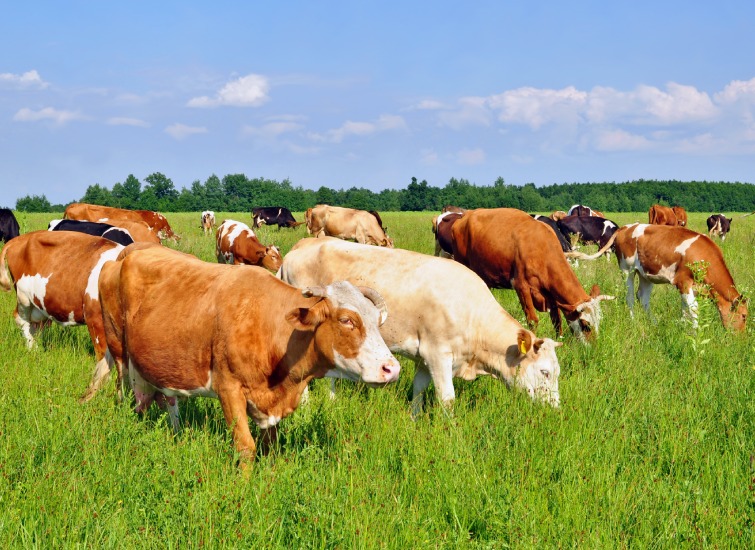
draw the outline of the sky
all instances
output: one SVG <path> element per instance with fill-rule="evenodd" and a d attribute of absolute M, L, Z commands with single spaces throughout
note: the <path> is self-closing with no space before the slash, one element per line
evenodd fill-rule
<path fill-rule="evenodd" d="M 163 172 L 179 190 L 213 175 L 239 174 L 278 180 L 308 189 L 365 187 L 374 191 L 405 188 L 413 177 L 441 188 L 453 177 L 488 186 L 500 177 L 513 185 L 663 179 L 755 182 L 755 3 L 750 0 L 707 2 L 689 0 L 616 2 L 596 1 L 352 1 L 204 2 L 185 0 L 113 2 L 47 1 L 3 2 L 0 42 L 0 206 L 14 207 L 19 196 L 44 195 L 54 204 L 80 199 L 91 184 L 111 187 L 132 174 L 144 183 L 148 174 Z"/>

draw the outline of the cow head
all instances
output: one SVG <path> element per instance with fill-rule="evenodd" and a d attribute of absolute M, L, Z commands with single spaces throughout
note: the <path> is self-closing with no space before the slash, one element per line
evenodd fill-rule
<path fill-rule="evenodd" d="M 559 407 L 560 399 L 558 380 L 560 373 L 560 367 L 555 351 L 555 349 L 563 344 L 548 338 L 542 339 L 535 339 L 532 333 L 521 328 L 517 336 L 517 352 L 520 358 L 515 383 L 519 387 L 527 391 L 532 398 L 545 402 L 555 407 Z"/>
<path fill-rule="evenodd" d="M 371 386 L 381 385 L 398 380 L 400 365 L 388 348 L 379 332 L 379 324 L 387 315 L 383 301 L 379 294 L 371 288 L 367 295 L 350 283 L 341 280 L 326 287 L 310 287 L 302 290 L 303 296 L 323 298 L 312 307 L 295 309 L 285 317 L 297 330 L 315 331 L 315 346 L 318 351 L 337 372 L 339 376 L 356 381 L 362 381 Z"/>
<path fill-rule="evenodd" d="M 722 309 L 720 311 L 723 324 L 728 327 L 736 331 L 741 332 L 745 331 L 749 300 L 741 295 L 732 301 L 732 303 L 728 310 Z"/>
<path fill-rule="evenodd" d="M 261 265 L 272 272 L 277 272 L 282 264 L 282 256 L 277 246 L 271 245 L 262 250 L 258 251 L 261 257 Z"/>
<path fill-rule="evenodd" d="M 567 318 L 570 327 L 572 331 L 579 340 L 585 343 L 593 339 L 597 336 L 602 315 L 600 306 L 600 302 L 604 300 L 614 300 L 616 296 L 605 295 L 601 295 L 598 285 L 593 285 L 590 295 L 590 299 L 578 305 L 575 310 L 572 318 Z"/>

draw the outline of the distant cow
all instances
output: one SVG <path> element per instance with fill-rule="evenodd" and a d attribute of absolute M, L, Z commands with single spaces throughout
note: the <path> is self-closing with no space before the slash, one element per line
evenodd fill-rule
<path fill-rule="evenodd" d="M 568 252 L 572 250 L 571 242 L 561 231 L 558 226 L 557 222 L 551 218 L 540 215 L 534 214 L 530 215 L 536 220 L 546 224 L 551 228 L 558 239 L 560 245 L 563 252 Z"/>
<path fill-rule="evenodd" d="M 571 207 L 567 213 L 568 216 L 589 216 L 604 217 L 603 213 L 599 211 L 593 209 L 584 205 L 576 204 Z"/>
<path fill-rule="evenodd" d="M 552 213 L 549 217 L 552 221 L 557 221 L 567 216 L 567 212 L 565 212 L 561 210 L 557 210 Z"/>
<path fill-rule="evenodd" d="M 215 216 L 213 211 L 206 210 L 201 213 L 201 226 L 204 234 L 206 235 L 212 233 L 216 223 Z"/>
<path fill-rule="evenodd" d="M 388 237 L 374 215 L 369 212 L 362 210 L 324 205 L 319 205 L 307 211 L 306 217 L 308 233 L 316 236 L 331 236 L 343 239 L 354 240 L 363 244 L 373 244 L 379 246 L 393 247 L 393 240 Z"/>
<path fill-rule="evenodd" d="M 508 208 L 479 209 L 468 212 L 452 226 L 454 259 L 471 268 L 492 288 L 515 289 L 530 325 L 536 326 L 538 322 L 537 311 L 548 311 L 557 334 L 562 334 L 561 312 L 577 338 L 584 342 L 587 337 L 597 334 L 601 317 L 600 301 L 614 297 L 601 295 L 598 286 L 594 285 L 589 296 L 569 266 L 557 238 L 549 227 L 519 210 Z"/>
<path fill-rule="evenodd" d="M 259 207 L 252 209 L 253 227 L 258 228 L 264 225 L 278 225 L 278 229 L 285 227 L 293 228 L 303 224 L 305 222 L 296 222 L 290 210 L 284 207 Z"/>
<path fill-rule="evenodd" d="M 165 216 L 155 211 L 143 210 L 132 210 L 81 203 L 73 203 L 66 208 L 64 215 L 65 219 L 83 220 L 97 222 L 104 222 L 118 225 L 114 220 L 123 220 L 141 222 L 145 222 L 152 231 L 161 239 L 172 239 L 177 241 L 181 238 L 173 232 Z M 132 233 L 133 238 L 138 238 Z"/>
<path fill-rule="evenodd" d="M 93 344 L 97 364 L 95 372 L 106 367 L 106 345 L 97 287 L 99 274 L 104 264 L 115 259 L 124 247 L 106 239 L 77 232 L 43 230 L 24 234 L 7 243 L 0 254 L 0 288 L 6 291 L 15 286 L 17 297 L 17 305 L 13 315 L 26 340 L 29 348 L 33 347 L 36 334 L 49 319 L 66 326 L 86 324 Z"/>
<path fill-rule="evenodd" d="M 679 226 L 686 227 L 687 225 L 688 218 L 686 210 L 680 206 L 673 206 L 672 209 L 677 219 L 677 223 Z"/>
<path fill-rule="evenodd" d="M 555 351 L 561 344 L 549 339 L 540 339 L 524 328 L 502 308 L 479 277 L 458 263 L 407 250 L 368 246 L 330 238 L 305 238 L 298 242 L 287 255 L 279 274 L 282 279 L 296 286 L 319 284 L 341 279 L 373 287 L 383 296 L 390 315 L 380 331 L 390 349 L 414 360 L 416 365 L 413 387 L 413 413 L 418 413 L 422 407 L 423 393 L 432 380 L 439 401 L 446 404 L 455 398 L 453 378 L 472 380 L 479 376 L 491 375 L 510 386 L 523 388 L 531 397 L 555 406 L 559 405 L 558 377 L 560 370 Z"/>
<path fill-rule="evenodd" d="M 12 211 L 7 208 L 0 208 L 0 241 L 6 242 L 20 235 L 18 220 L 17 221 Z"/>
<path fill-rule="evenodd" d="M 93 236 L 99 236 L 105 238 L 123 246 L 127 246 L 133 243 L 134 241 L 129 232 L 122 228 L 103 223 L 75 220 L 67 220 L 57 219 L 48 223 L 48 231 L 73 231 L 82 233 Z"/>
<path fill-rule="evenodd" d="M 676 215 L 671 207 L 668 207 L 657 204 L 650 206 L 648 217 L 649 223 L 655 225 L 662 225 L 675 226 L 679 225 Z"/>
<path fill-rule="evenodd" d="M 634 274 L 639 276 L 639 287 L 637 294 L 645 310 L 649 311 L 649 298 L 654 284 L 672 284 L 680 291 L 684 314 L 692 320 L 693 326 L 697 327 L 698 307 L 696 297 L 700 289 L 696 287 L 695 276 L 692 270 L 697 264 L 702 271 L 706 291 L 716 303 L 723 325 L 738 331 L 745 331 L 748 301 L 736 290 L 734 281 L 726 265 L 720 248 L 708 237 L 685 228 L 634 223 L 620 228 L 606 246 L 613 245 L 620 268 L 627 276 L 627 303 L 631 313 L 634 303 Z"/>
<path fill-rule="evenodd" d="M 257 238 L 254 232 L 244 223 L 232 220 L 224 220 L 218 228 L 216 235 L 216 255 L 219 263 L 255 265 L 266 268 L 274 272 L 278 270 L 282 262 L 282 258 L 279 249 L 275 246 L 264 246 Z"/>
<path fill-rule="evenodd" d="M 731 223 L 734 218 L 727 218 L 722 214 L 713 214 L 706 221 L 708 229 L 708 233 L 709 237 L 718 236 L 723 241 L 730 230 Z"/>
<path fill-rule="evenodd" d="M 134 245 L 124 250 L 119 260 L 107 265 L 98 281 L 108 348 L 117 374 L 127 374 L 133 388 L 137 412 L 145 412 L 154 400 L 166 402 L 175 428 L 179 425 L 176 396 L 218 398 L 243 468 L 254 460 L 256 445 L 249 428 L 249 416 L 263 431 L 263 438 L 273 439 L 278 422 L 296 409 L 308 382 L 334 369 L 343 377 L 378 387 L 398 379 L 400 367 L 380 336 L 377 325 L 388 316 L 382 298 L 372 289 L 358 289 L 348 282 L 336 282 L 325 287 L 296 289 L 257 267 L 212 264 L 166 247 Z"/>
<path fill-rule="evenodd" d="M 448 211 L 440 213 L 440 215 L 433 219 L 433 232 L 435 235 L 435 256 L 447 258 L 452 258 L 451 232 L 451 228 L 454 223 L 463 216 L 463 213 Z"/>
<path fill-rule="evenodd" d="M 600 248 L 609 240 L 618 227 L 615 223 L 602 217 L 588 216 L 568 216 L 556 222 L 559 230 L 570 243 L 573 235 L 580 242 L 584 244 L 597 244 Z"/>

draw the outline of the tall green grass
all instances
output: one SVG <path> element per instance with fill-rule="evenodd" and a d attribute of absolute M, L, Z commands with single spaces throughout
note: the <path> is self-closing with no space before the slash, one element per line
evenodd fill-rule
<path fill-rule="evenodd" d="M 443 410 L 430 395 L 425 413 L 412 422 L 408 408 L 414 366 L 402 359 L 404 372 L 396 385 L 375 391 L 343 381 L 335 400 L 329 400 L 325 382 L 315 382 L 310 402 L 281 423 L 279 443 L 268 456 L 260 455 L 248 477 L 237 471 L 230 437 L 217 401 L 197 398 L 181 405 L 186 428 L 175 436 L 166 415 L 155 408 L 139 419 L 126 404 L 116 405 L 113 383 L 85 406 L 76 401 L 88 383 L 95 359 L 85 328 L 49 327 L 36 349 L 29 351 L 12 318 L 15 293 L 0 294 L 0 362 L 4 373 L 0 399 L 0 544 L 3 548 L 79 546 L 100 547 L 426 548 L 587 547 L 752 547 L 755 512 L 755 359 L 752 322 L 743 336 L 722 329 L 714 306 L 702 303 L 700 330 L 695 334 L 681 319 L 680 297 L 673 287 L 655 287 L 651 301 L 656 325 L 639 309 L 631 320 L 624 302 L 625 287 L 615 261 L 597 260 L 574 269 L 586 289 L 595 282 L 618 299 L 606 304 L 598 342 L 588 349 L 567 335 L 560 350 L 562 407 L 555 411 L 494 380 L 456 381 L 457 399 L 451 411 Z M 731 235 L 721 247 L 740 291 L 753 295 L 755 217 L 735 219 Z M 386 213 L 382 216 L 397 246 L 432 253 L 431 213 Z M 214 239 L 201 234 L 198 214 L 168 214 L 182 241 L 169 245 L 214 262 Z M 284 253 L 307 232 L 303 227 L 289 230 L 264 227 L 258 231 L 261 241 L 279 245 Z M 523 322 L 523 313 L 513 291 L 493 291 L 506 309 Z M 26 215 L 20 220 L 25 231 L 44 228 L 52 216 Z M 608 215 L 619 223 L 646 220 L 646 214 Z M 542 313 L 538 334 L 554 337 L 549 318 Z M 690 227 L 703 231 L 705 215 L 691 214 Z M 217 217 L 249 221 L 249 214 L 218 213 Z"/>

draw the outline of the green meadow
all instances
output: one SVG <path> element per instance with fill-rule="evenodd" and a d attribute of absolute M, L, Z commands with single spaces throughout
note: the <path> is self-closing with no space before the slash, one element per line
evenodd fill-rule
<path fill-rule="evenodd" d="M 724 330 L 712 303 L 700 303 L 700 328 L 695 332 L 682 320 L 680 294 L 670 286 L 655 286 L 651 300 L 655 323 L 638 307 L 632 320 L 625 304 L 626 286 L 614 258 L 581 263 L 574 270 L 586 289 L 595 283 L 617 300 L 603 303 L 604 316 L 596 344 L 587 348 L 567 334 L 559 351 L 561 408 L 552 410 L 488 377 L 471 382 L 455 381 L 457 397 L 452 409 L 441 408 L 430 391 L 424 413 L 412 421 L 409 401 L 414 365 L 403 358 L 400 382 L 378 390 L 339 380 L 336 400 L 330 399 L 326 381 L 315 381 L 309 401 L 281 423 L 277 443 L 268 455 L 259 455 L 248 476 L 238 470 L 230 435 L 217 400 L 197 398 L 180 405 L 185 428 L 174 435 L 167 415 L 155 407 L 139 418 L 128 403 L 117 404 L 113 381 L 89 403 L 79 404 L 95 363 L 86 327 L 48 327 L 30 351 L 14 322 L 15 292 L 0 293 L 0 363 L 4 377 L 0 394 L 0 548 L 110 547 L 169 548 L 203 547 L 258 548 L 616 548 L 755 547 L 755 342 L 751 319 L 744 335 Z M 755 218 L 735 215 L 730 236 L 720 246 L 740 292 L 752 297 L 755 292 Z M 432 213 L 380 213 L 397 247 L 433 254 Z M 198 213 L 166 214 L 182 241 L 168 245 L 214 263 L 214 238 L 201 234 Z M 284 254 L 307 232 L 302 225 L 294 229 L 261 228 L 257 233 L 262 243 L 279 245 Z M 522 323 L 525 319 L 514 291 L 494 290 L 497 300 Z M 53 214 L 19 214 L 22 232 L 46 228 Z M 606 214 L 619 224 L 647 220 L 647 213 Z M 543 312 L 537 335 L 555 337 L 548 315 Z M 690 213 L 689 227 L 704 232 L 706 214 Z M 216 213 L 217 221 L 230 218 L 251 224 L 250 213 Z M 167 310 L 168 323 L 182 323 Z"/>

